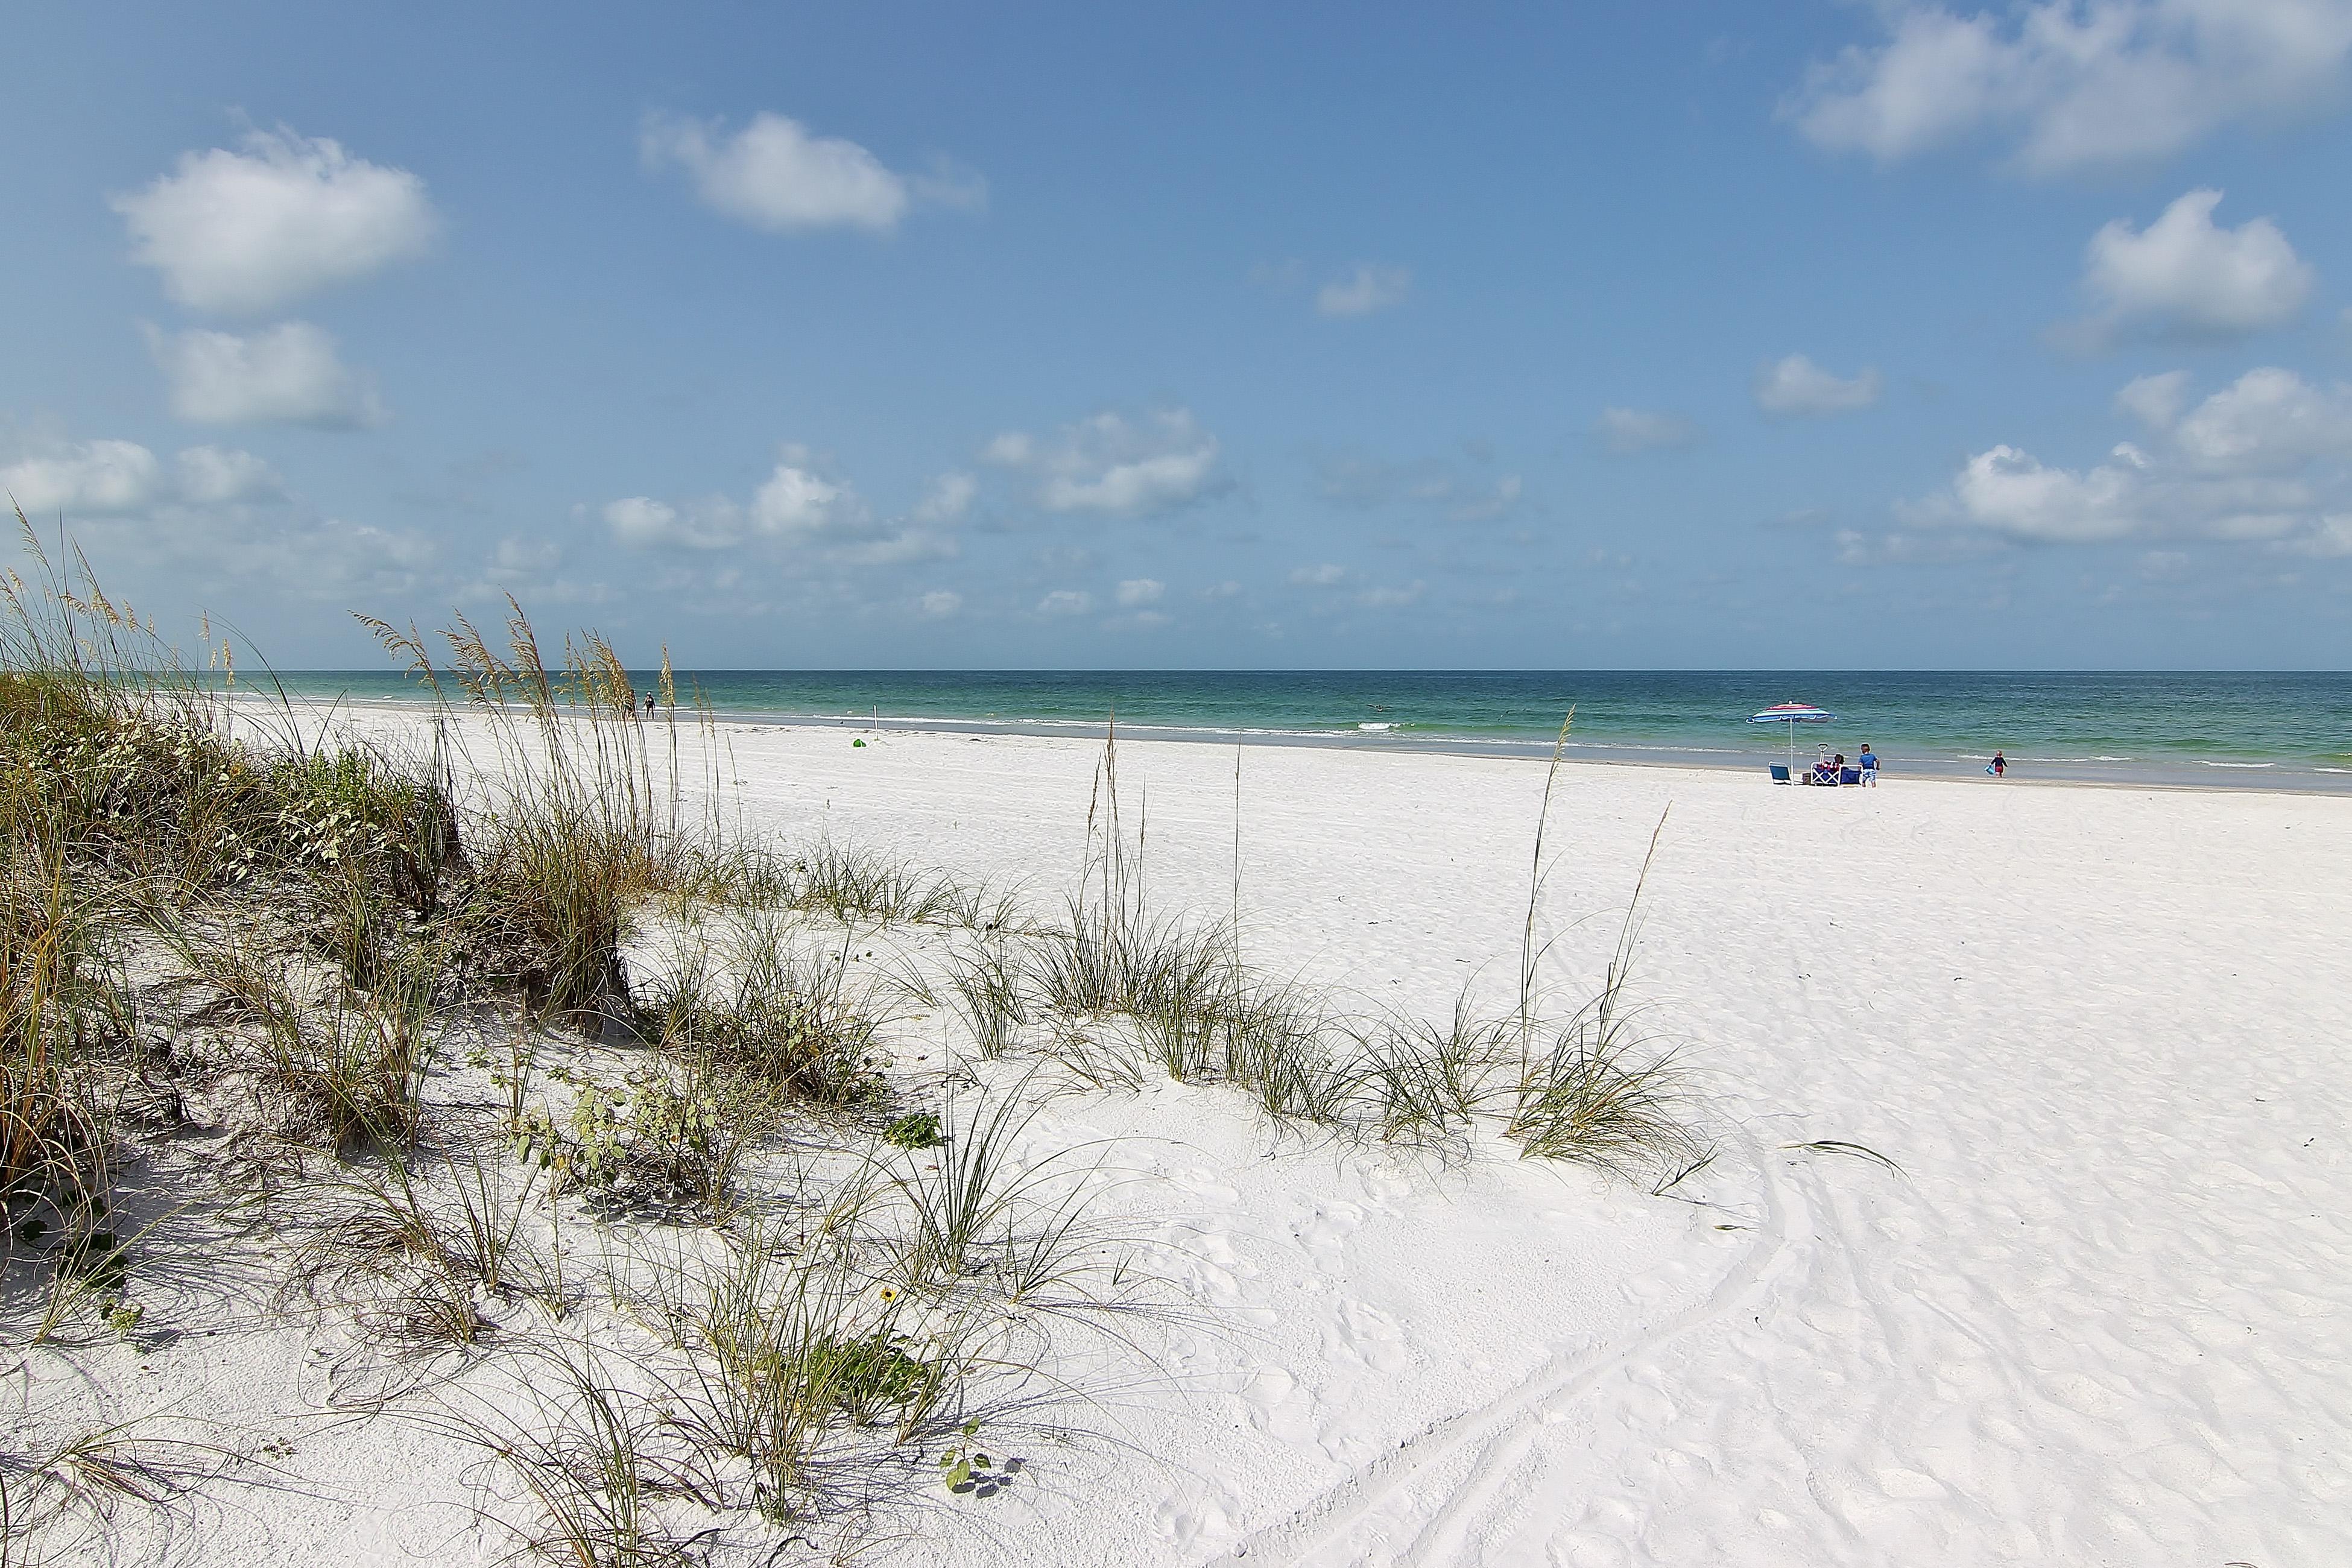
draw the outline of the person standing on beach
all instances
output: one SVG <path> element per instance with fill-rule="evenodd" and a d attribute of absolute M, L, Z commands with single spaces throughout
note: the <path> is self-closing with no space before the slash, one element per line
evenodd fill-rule
<path fill-rule="evenodd" d="M 1991 760 L 1990 770 L 1997 779 L 2004 777 L 2007 764 L 2003 752 L 1998 748 Z"/>

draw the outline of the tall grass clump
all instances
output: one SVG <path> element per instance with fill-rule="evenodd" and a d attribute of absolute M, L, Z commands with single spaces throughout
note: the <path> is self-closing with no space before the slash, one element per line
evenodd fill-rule
<path fill-rule="evenodd" d="M 482 1303 L 525 1294 L 546 1297 L 551 1291 L 528 1243 L 524 1228 L 541 1172 L 469 1143 L 430 1162 L 389 1151 L 380 1173 L 346 1176 L 305 1197 L 293 1210 L 294 1227 L 301 1238 L 295 1258 L 298 1282 L 315 1295 L 324 1291 L 352 1310 L 361 1327 L 381 1342 L 408 1352 L 471 1348 L 494 1331 Z"/>
<path fill-rule="evenodd" d="M 230 1456 L 204 1444 L 142 1436 L 140 1420 L 85 1430 L 26 1449 L 12 1442 L 0 1448 L 0 1568 L 71 1561 L 113 1561 L 111 1534 L 119 1510 L 133 1504 L 157 1514 L 171 1510 L 205 1480 L 226 1468 Z"/>
<path fill-rule="evenodd" d="M 1688 1078 L 1671 1050 L 1659 1050 L 1637 1025 L 1638 1013 L 1628 1004 L 1627 986 L 1638 934 L 1642 900 L 1666 825 L 1665 814 L 1654 829 L 1598 993 L 1562 1021 L 1547 1024 L 1539 972 L 1550 944 L 1537 941 L 1538 912 L 1551 868 L 1543 847 L 1572 708 L 1553 751 L 1538 825 L 1522 943 L 1516 1018 L 1518 1061 L 1505 1131 L 1528 1157 L 1590 1164 L 1632 1177 L 1650 1173 L 1662 1181 L 1708 1158 L 1706 1141 L 1688 1124 Z"/>
<path fill-rule="evenodd" d="M 1514 1089 L 1507 1134 L 1518 1141 L 1526 1156 L 1589 1164 L 1630 1176 L 1683 1169 L 1705 1155 L 1705 1142 L 1687 1124 L 1685 1076 L 1671 1052 L 1657 1052 L 1631 1027 L 1622 1004 L 1621 980 L 1613 974 L 1601 994 L 1552 1032 L 1547 1045 L 1528 1059 Z"/>
<path fill-rule="evenodd" d="M 963 1020 L 981 1055 L 989 1060 L 1001 1058 L 1013 1048 L 1019 1032 L 1034 1021 L 1034 1003 L 1026 967 L 1020 956 L 1000 942 L 984 941 L 970 951 L 955 950 L 949 954 L 946 997 L 950 1006 Z"/>
<path fill-rule="evenodd" d="M 1383 1142 L 1460 1149 L 1478 1118 L 1492 1111 L 1512 1063 L 1513 1022 L 1480 1017 L 1467 992 L 1458 998 L 1451 1019 L 1444 1026 L 1418 1017 L 1395 1016 L 1381 1019 L 1358 1034 L 1352 1068 Z"/>
<path fill-rule="evenodd" d="M 719 944 L 693 949 L 645 986 L 640 1015 L 665 1050 L 700 1059 L 802 1103 L 827 1107 L 853 1107 L 876 1100 L 881 1086 L 876 1071 L 877 1026 L 865 998 L 851 986 L 847 942 L 821 946 L 804 940 L 786 911 L 753 910 L 743 914 Z"/>
<path fill-rule="evenodd" d="M 1148 1022 L 1180 1058 L 1193 1022 L 1239 986 L 1237 954 L 1229 928 L 1191 925 L 1154 916 L 1146 899 L 1144 870 L 1149 823 L 1148 802 L 1130 843 L 1122 821 L 1115 721 L 1096 768 L 1087 822 L 1087 847 L 1078 891 L 1067 900 L 1066 924 L 1038 934 L 1030 949 L 1030 973 L 1044 1003 L 1072 1016 L 1125 1014 Z"/>
<path fill-rule="evenodd" d="M 394 1149 L 414 1135 L 422 1119 L 424 1089 L 437 1042 L 444 953 L 435 942 L 415 942 L 373 963 L 373 987 L 362 989 L 342 973 L 320 974 L 318 962 L 289 941 L 273 942 L 257 922 L 197 918 L 158 904 L 143 910 L 144 925 L 178 961 L 177 988 L 209 992 L 213 1014 L 247 1026 L 257 1049 L 255 1089 L 288 1114 L 289 1131 L 316 1132 L 330 1149 L 341 1153 L 362 1142 Z"/>
<path fill-rule="evenodd" d="M 791 858 L 784 900 L 800 909 L 825 913 L 844 921 L 859 919 L 897 923 L 942 923 L 963 919 L 971 898 L 953 879 L 939 873 L 920 871 L 878 850 L 843 847 L 826 840 Z"/>
<path fill-rule="evenodd" d="M 0 1203 L 80 1198 L 102 1189 L 108 1163 L 107 1134 L 88 1099 L 76 1069 L 83 1050 L 99 1032 L 119 1025 L 126 1005 L 100 943 L 100 910 L 89 888 L 67 862 L 52 816 L 21 769 L 0 784 Z"/>
<path fill-rule="evenodd" d="M 1138 1090 L 1156 1078 L 1230 1086 L 1249 1095 L 1271 1120 L 1342 1136 L 1463 1153 L 1481 1123 L 1515 1141 L 1524 1156 L 1589 1163 L 1633 1175 L 1649 1167 L 1681 1169 L 1705 1155 L 1704 1141 L 1688 1129 L 1687 1079 L 1673 1053 L 1654 1048 L 1627 996 L 1640 901 L 1660 835 L 1656 833 L 1598 994 L 1561 1017 L 1545 977 L 1553 945 L 1539 931 L 1546 889 L 1556 863 L 1548 840 L 1571 710 L 1554 749 L 1534 837 L 1514 1000 L 1507 1016 L 1487 1016 L 1466 990 L 1444 1025 L 1401 1014 L 1349 1021 L 1310 987 L 1265 980 L 1243 964 L 1234 924 L 1195 926 L 1156 917 L 1143 894 L 1143 826 L 1129 838 L 1121 823 L 1115 728 L 1097 765 L 1080 890 L 1069 900 L 1067 923 L 1023 944 L 1012 963 L 992 952 L 950 957 L 948 988 L 984 1056 L 1009 1049 L 1013 1024 L 1038 1018 L 1054 1026 L 1048 1052 L 1087 1085 Z"/>
<path fill-rule="evenodd" d="M 1020 1150 L 1040 1110 L 1024 1081 L 962 1108 L 950 1102 L 939 1148 L 900 1152 L 881 1165 L 896 1276 L 920 1300 L 950 1309 L 1098 1310 L 1106 1303 L 1092 1289 L 1096 1274 L 1108 1272 L 1107 1237 L 1089 1212 L 1107 1178 L 1099 1155 L 1092 1165 L 1082 1162 L 1093 1144 L 1065 1148 L 1038 1160 L 1024 1159 Z"/>
<path fill-rule="evenodd" d="M 52 566 L 27 528 L 24 539 L 37 574 L 32 583 L 11 572 L 0 579 L 0 753 L 42 802 L 69 859 L 111 877 L 142 879 L 181 900 L 342 867 L 361 873 L 419 908 L 429 906 L 443 868 L 457 853 L 454 810 L 435 779 L 370 750 L 304 736 L 287 705 L 229 707 L 130 610 L 106 598 L 77 555 L 73 572 Z"/>
<path fill-rule="evenodd" d="M 756 1508 L 774 1521 L 806 1517 L 823 1502 L 828 1485 L 827 1452 L 866 1427 L 882 1426 L 887 1443 L 911 1436 L 952 1394 L 961 1371 L 944 1345 L 940 1321 L 919 1311 L 911 1299 L 873 1277 L 846 1245 L 859 1215 L 868 1194 L 855 1188 L 835 1206 L 833 1244 L 796 1248 L 777 1226 L 754 1225 L 734 1238 L 730 1257 L 669 1285 L 677 1342 L 693 1353 L 681 1417 L 706 1446 L 752 1465 Z"/>
<path fill-rule="evenodd" d="M 443 634 L 451 662 L 440 665 L 421 634 L 362 617 L 383 644 L 447 708 L 460 700 L 479 717 L 493 754 L 473 773 L 480 824 L 466 916 L 467 954 L 486 976 L 520 989 L 536 1005 L 577 1023 L 622 1016 L 627 1007 L 628 982 L 621 954 L 631 901 L 667 881 L 677 860 L 677 833 L 657 808 L 647 727 L 627 673 L 608 642 L 593 632 L 566 639 L 562 658 L 551 665 L 520 606 L 510 599 L 503 647 L 463 616 Z"/>
<path fill-rule="evenodd" d="M 586 1343 L 566 1342 L 542 1347 L 531 1356 L 532 1373 L 514 1400 L 499 1405 L 485 1404 L 446 1423 L 451 1436 L 478 1445 L 523 1485 L 539 1515 L 530 1527 L 514 1530 L 524 1552 L 570 1568 L 684 1568 L 698 1559 L 663 1519 L 665 1503 L 705 1493 L 692 1473 L 696 1456 L 660 1405 L 624 1380 L 619 1369 Z"/>
<path fill-rule="evenodd" d="M 160 933 L 167 949 L 201 950 L 206 969 L 259 1047 L 268 1079 L 315 1109 L 338 1145 L 356 1135 L 404 1137 L 413 1129 L 421 1089 L 423 1022 L 414 998 L 400 999 L 412 928 L 435 914 L 446 870 L 459 859 L 454 804 L 436 775 L 376 751 L 304 733 L 288 703 L 236 702 L 228 642 L 215 647 L 220 682 L 185 668 L 147 619 L 105 595 L 78 552 L 52 561 L 18 512 L 29 574 L 0 574 L 0 1190 L 13 1208 L 47 1201 L 67 1223 L 55 1256 L 59 1281 L 91 1257 L 119 1275 L 121 1252 L 103 1219 L 115 1133 L 94 1086 L 149 1069 L 123 956 Z M 298 916 L 356 987 L 348 1008 L 314 1009 L 289 993 L 276 967 L 222 938 L 267 904 Z M 212 908 L 203 942 L 184 945 L 201 906 Z M 330 903 L 361 911 L 327 921 Z"/>

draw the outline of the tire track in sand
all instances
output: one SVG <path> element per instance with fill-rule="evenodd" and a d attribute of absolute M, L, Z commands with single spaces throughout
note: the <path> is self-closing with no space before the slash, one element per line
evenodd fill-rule
<path fill-rule="evenodd" d="M 1412 1548 L 1439 1544 L 1476 1510 L 1530 1446 L 1549 1412 L 1580 1396 L 1610 1372 L 1687 1333 L 1741 1310 L 1791 1263 L 1790 1210 L 1798 1210 L 1799 1235 L 1811 1235 L 1811 1209 L 1800 1191 L 1784 1186 L 1758 1144 L 1743 1131 L 1738 1138 L 1759 1180 L 1765 1213 L 1757 1240 L 1703 1300 L 1625 1342 L 1556 1356 L 1533 1377 L 1494 1403 L 1439 1419 L 1276 1521 L 1254 1530 L 1202 1564 L 1202 1568 L 1292 1568 L 1334 1543 L 1418 1479 L 1466 1455 L 1473 1457 L 1467 1479 L 1446 1496 L 1416 1531 L 1407 1520 Z M 1392 1549 L 1384 1560 L 1404 1561 Z"/>

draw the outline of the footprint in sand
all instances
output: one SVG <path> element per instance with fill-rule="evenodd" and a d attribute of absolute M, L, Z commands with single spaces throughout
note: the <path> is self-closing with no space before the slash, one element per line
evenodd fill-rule
<path fill-rule="evenodd" d="M 1196 1165 L 1168 1173 L 1162 1179 L 1169 1185 L 1196 1201 L 1228 1207 L 1238 1205 L 1240 1199 L 1239 1189 L 1221 1179 L 1210 1167 Z"/>
<path fill-rule="evenodd" d="M 1333 1360 L 1357 1364 L 1381 1373 L 1393 1373 L 1406 1369 L 1413 1359 L 1398 1322 L 1391 1315 L 1360 1300 L 1344 1300 L 1339 1305 L 1337 1321 L 1325 1326 L 1326 1347 Z"/>
<path fill-rule="evenodd" d="M 1276 1320 L 1270 1309 L 1244 1304 L 1248 1296 L 1243 1282 L 1255 1279 L 1261 1270 L 1239 1253 L 1226 1237 L 1189 1223 L 1160 1228 L 1144 1258 L 1152 1277 L 1184 1292 L 1192 1300 L 1224 1311 L 1228 1322 L 1267 1326 Z"/>
<path fill-rule="evenodd" d="M 1293 1447 L 1306 1444 L 1311 1436 L 1312 1401 L 1299 1390 L 1296 1378 L 1280 1367 L 1267 1366 L 1258 1369 L 1243 1386 L 1238 1396 L 1249 1424 Z"/>
<path fill-rule="evenodd" d="M 1361 1226 L 1366 1213 L 1359 1204 L 1334 1200 L 1316 1204 L 1306 1218 L 1294 1225 L 1294 1233 L 1306 1246 L 1317 1268 L 1323 1272 L 1336 1272 L 1340 1268 L 1343 1247 L 1348 1237 Z"/>
<path fill-rule="evenodd" d="M 1178 1289 L 1192 1300 L 1207 1304 L 1233 1303 L 1241 1295 L 1235 1271 L 1207 1254 L 1197 1238 L 1180 1238 L 1150 1249 L 1150 1265 L 1154 1277 Z"/>
<path fill-rule="evenodd" d="M 1161 1501 L 1153 1511 L 1153 1525 L 1161 1537 L 1187 1556 L 1231 1539 L 1234 1530 L 1230 1494 L 1219 1489 L 1187 1489 L 1182 1495 Z"/>

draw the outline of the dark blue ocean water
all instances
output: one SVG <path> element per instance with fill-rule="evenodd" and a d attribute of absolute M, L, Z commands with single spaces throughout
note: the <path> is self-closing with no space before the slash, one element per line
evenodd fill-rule
<path fill-rule="evenodd" d="M 1869 741 L 1893 773 L 1975 773 L 1999 747 L 2021 777 L 2352 789 L 2352 673 L 1629 672 L 1625 671 L 824 672 L 716 670 L 679 674 L 677 683 L 728 719 L 1055 733 L 1098 732 L 1115 711 L 1121 731 L 1150 737 L 1515 752 L 1547 752 L 1572 704 L 1569 754 L 1586 759 L 1757 766 L 1795 752 L 1808 761 L 1818 744 L 1852 755 Z M 313 700 L 422 700 L 425 694 L 393 672 L 305 671 L 280 676 L 289 691 Z M 1748 714 L 1790 698 L 1831 709 L 1835 722 L 1788 731 L 1746 723 Z"/>

